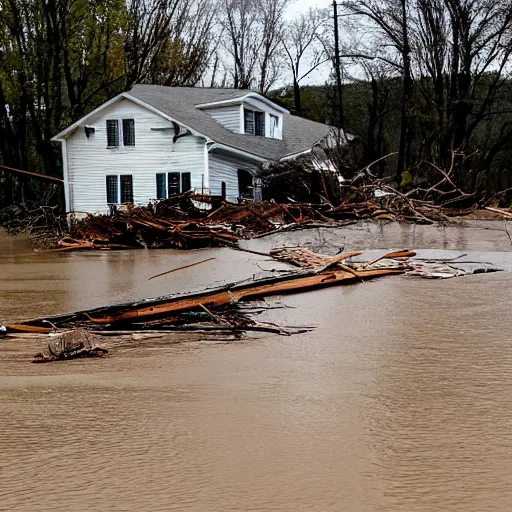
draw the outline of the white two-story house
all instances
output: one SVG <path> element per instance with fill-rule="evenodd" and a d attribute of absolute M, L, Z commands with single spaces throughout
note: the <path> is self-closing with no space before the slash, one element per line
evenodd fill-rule
<path fill-rule="evenodd" d="M 168 87 L 148 85 L 135 85 L 132 89 L 113 98 L 68 127 L 51 140 L 61 142 L 64 174 L 66 207 L 68 212 L 108 213 L 112 206 L 124 203 L 145 204 L 193 189 L 197 192 L 218 195 L 225 191 L 227 198 L 232 200 L 251 192 L 254 172 L 265 162 L 294 158 L 308 153 L 329 135 L 330 127 L 292 115 L 285 109 L 254 92 L 246 90 Z"/>

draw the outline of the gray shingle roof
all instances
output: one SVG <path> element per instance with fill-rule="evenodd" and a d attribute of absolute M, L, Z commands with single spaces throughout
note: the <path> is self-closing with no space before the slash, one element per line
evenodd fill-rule
<path fill-rule="evenodd" d="M 250 91 L 229 89 L 173 87 L 135 84 L 128 94 L 148 104 L 216 142 L 257 156 L 269 160 L 275 160 L 311 149 L 314 145 L 328 134 L 332 127 L 288 114 L 284 114 L 284 139 L 280 140 L 234 133 L 226 129 L 203 110 L 196 108 L 196 105 L 225 100 L 239 98 L 244 96 Z"/>

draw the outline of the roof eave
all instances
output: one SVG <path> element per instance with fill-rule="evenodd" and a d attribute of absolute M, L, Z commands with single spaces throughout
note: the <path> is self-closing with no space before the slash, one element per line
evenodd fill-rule
<path fill-rule="evenodd" d="M 221 150 L 242 156 L 246 157 L 248 159 L 254 160 L 254 161 L 262 163 L 266 162 L 272 159 L 262 157 L 230 146 L 223 144 L 214 142 L 213 145 L 208 148 L 208 151 L 213 151 L 211 150 L 217 149 Z"/>
<path fill-rule="evenodd" d="M 289 111 L 261 95 L 255 92 L 250 92 L 245 95 L 218 101 L 210 102 L 202 104 L 195 104 L 196 108 L 201 109 L 205 109 L 218 107 L 223 106 L 227 106 L 240 103 L 248 99 L 253 98 L 263 102 L 270 106 L 279 112 L 288 114 Z"/>
<path fill-rule="evenodd" d="M 305 156 L 311 154 L 313 148 L 309 148 L 309 149 L 284 156 L 279 159 L 279 161 L 285 161 L 292 160 L 301 156 Z"/>

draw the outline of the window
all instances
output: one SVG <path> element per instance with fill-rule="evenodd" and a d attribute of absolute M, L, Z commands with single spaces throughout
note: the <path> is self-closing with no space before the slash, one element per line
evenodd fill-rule
<path fill-rule="evenodd" d="M 263 112 L 253 111 L 248 109 L 244 109 L 244 130 L 246 134 L 251 134 L 261 136 L 265 136 L 265 113 Z"/>
<path fill-rule="evenodd" d="M 157 200 L 166 199 L 166 174 L 164 173 L 157 173 L 156 176 L 156 196 Z"/>
<path fill-rule="evenodd" d="M 106 182 L 107 204 L 133 203 L 133 180 L 132 175 L 108 175 L 106 178 Z"/>
<path fill-rule="evenodd" d="M 107 204 L 118 204 L 118 175 L 110 175 L 106 177 L 107 200 Z"/>
<path fill-rule="evenodd" d="M 190 190 L 191 188 L 191 174 L 190 172 L 186 172 L 181 174 L 181 192 L 184 193 Z"/>
<path fill-rule="evenodd" d="M 172 173 L 168 173 L 168 194 L 169 198 L 171 196 L 180 194 L 180 173 L 176 172 L 170 172 Z"/>
<path fill-rule="evenodd" d="M 119 147 L 119 123 L 117 119 L 115 120 L 106 120 L 107 138 L 107 147 Z"/>
<path fill-rule="evenodd" d="M 244 109 L 244 130 L 246 134 L 254 134 L 254 112 L 250 110 L 246 109 Z"/>
<path fill-rule="evenodd" d="M 185 193 L 191 189 L 191 172 L 186 172 L 182 173 L 178 172 L 171 172 L 167 173 L 156 173 L 156 196 L 158 200 Z"/>
<path fill-rule="evenodd" d="M 254 112 L 255 122 L 255 135 L 261 136 L 265 137 L 265 113 L 263 112 Z"/>
<path fill-rule="evenodd" d="M 123 139 L 123 146 L 135 146 L 135 124 L 134 119 L 122 119 Z"/>
<path fill-rule="evenodd" d="M 133 182 L 132 175 L 120 175 L 120 189 L 121 203 L 133 203 Z"/>
<path fill-rule="evenodd" d="M 278 116 L 270 115 L 270 137 L 273 138 L 280 138 L 279 129 L 279 120 Z"/>
<path fill-rule="evenodd" d="M 120 144 L 120 140 L 121 136 L 120 131 L 122 128 L 122 138 L 124 146 L 135 146 L 135 124 L 134 119 L 123 119 L 121 127 L 118 119 L 109 119 L 106 121 L 107 137 L 107 148 L 118 148 Z"/>
<path fill-rule="evenodd" d="M 252 175 L 249 171 L 242 169 L 237 170 L 239 198 L 252 199 L 253 197 L 253 179 Z"/>

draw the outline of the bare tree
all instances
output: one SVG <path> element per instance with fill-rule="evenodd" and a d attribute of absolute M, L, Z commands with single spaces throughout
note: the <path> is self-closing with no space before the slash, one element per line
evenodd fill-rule
<path fill-rule="evenodd" d="M 219 21 L 223 31 L 224 46 L 233 62 L 230 70 L 232 74 L 234 88 L 243 89 L 250 88 L 255 79 L 255 73 L 262 44 L 262 35 L 258 29 L 258 19 L 259 15 L 256 0 L 220 0 L 219 9 Z"/>
<path fill-rule="evenodd" d="M 309 75 L 322 64 L 330 60 L 326 47 L 321 40 L 328 17 L 328 12 L 324 9 L 316 9 L 310 8 L 307 13 L 302 13 L 294 18 L 287 24 L 283 41 L 283 47 L 286 54 L 289 67 L 292 74 L 293 82 L 294 103 L 296 112 L 300 114 L 302 110 L 301 97 L 300 82 Z"/>
<path fill-rule="evenodd" d="M 411 58 L 410 29 L 410 18 L 411 2 L 407 0 L 354 0 L 344 4 L 349 13 L 363 17 L 376 27 L 380 36 L 384 38 L 387 44 L 393 46 L 400 59 L 402 83 L 401 118 L 400 127 L 400 135 L 397 164 L 395 175 L 395 180 L 401 182 L 401 174 L 408 164 L 407 159 L 408 126 L 410 114 L 410 103 L 413 91 L 413 80 Z"/>
<path fill-rule="evenodd" d="M 129 0 L 128 7 L 128 20 L 127 35 L 124 46 L 126 87 L 129 88 L 133 83 L 145 81 L 151 69 L 151 65 L 158 56 L 167 43 L 171 24 L 175 14 L 182 0 Z"/>
<path fill-rule="evenodd" d="M 231 62 L 226 66 L 233 78 L 233 87 L 243 89 L 254 87 L 264 94 L 274 85 L 279 76 L 280 51 L 283 34 L 284 18 L 284 12 L 289 0 L 220 0 L 218 20 L 221 27 L 223 44 Z"/>
<path fill-rule="evenodd" d="M 280 59 L 280 49 L 284 34 L 284 13 L 289 0 L 257 0 L 257 7 L 260 13 L 260 23 L 261 27 L 262 43 L 258 61 L 259 75 L 257 78 L 258 84 L 258 89 L 261 94 L 265 94 L 275 83 L 279 77 L 278 70 Z"/>
<path fill-rule="evenodd" d="M 215 53 L 217 43 L 212 42 L 212 30 L 214 19 L 214 4 L 212 0 L 197 0 L 189 2 L 184 1 L 176 11 L 165 40 L 159 52 L 150 64 L 150 68 L 146 80 L 154 84 L 173 86 L 195 86 L 204 75 L 212 57 Z"/>
<path fill-rule="evenodd" d="M 418 66 L 422 73 L 430 78 L 434 91 L 433 102 L 437 114 L 438 132 L 439 164 L 446 164 L 451 158 L 451 151 L 465 152 L 473 134 L 481 123 L 504 112 L 494 107 L 497 95 L 509 78 L 507 67 L 511 55 L 512 27 L 512 3 L 498 0 L 475 0 L 468 2 L 457 0 L 417 0 L 416 49 Z M 506 130 L 502 135 L 508 138 L 511 130 Z"/>

